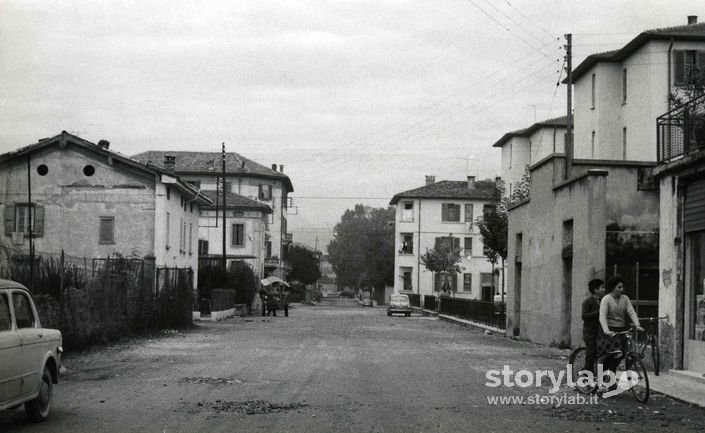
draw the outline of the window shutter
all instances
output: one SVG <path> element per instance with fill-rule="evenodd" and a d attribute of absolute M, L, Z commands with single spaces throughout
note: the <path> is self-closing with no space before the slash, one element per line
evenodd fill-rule
<path fill-rule="evenodd" d="M 674 50 L 674 83 L 677 85 L 684 84 L 685 80 L 685 66 L 684 51 L 680 50 Z"/>
<path fill-rule="evenodd" d="M 35 213 L 34 219 L 33 234 L 34 237 L 42 237 L 44 230 L 44 206 L 37 205 L 32 209 Z"/>
<path fill-rule="evenodd" d="M 11 236 L 14 229 L 15 221 L 14 223 L 15 211 L 15 206 L 11 204 L 6 204 L 4 208 L 4 218 L 5 236 Z"/>
<path fill-rule="evenodd" d="M 100 244 L 114 244 L 114 218 L 105 218 L 100 218 L 99 239 Z"/>
<path fill-rule="evenodd" d="M 453 248 L 455 249 L 459 249 L 460 247 L 460 238 L 454 237 L 453 240 Z"/>
<path fill-rule="evenodd" d="M 446 204 L 442 204 L 442 221 L 447 221 L 448 219 L 448 205 Z"/>
<path fill-rule="evenodd" d="M 705 71 L 705 51 L 698 51 L 696 55 L 696 63 L 698 74 L 698 78 L 702 78 Z"/>

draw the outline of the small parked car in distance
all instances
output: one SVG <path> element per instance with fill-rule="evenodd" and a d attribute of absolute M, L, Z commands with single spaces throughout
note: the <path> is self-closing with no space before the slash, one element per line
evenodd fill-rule
<path fill-rule="evenodd" d="M 395 294 L 390 296 L 387 308 L 387 315 L 390 316 L 394 313 L 403 313 L 408 318 L 411 314 L 411 310 L 410 301 L 408 296 L 403 294 Z"/>
<path fill-rule="evenodd" d="M 361 304 L 362 307 L 373 307 L 373 302 L 371 298 L 367 297 L 366 297 L 362 299 Z"/>
<path fill-rule="evenodd" d="M 35 423 L 46 420 L 49 415 L 53 392 L 53 385 L 58 383 L 62 348 L 62 336 L 59 330 L 42 328 L 35 305 L 29 291 L 22 285 L 16 282 L 0 279 L 0 410 L 16 408 L 23 404 L 28 418 Z"/>

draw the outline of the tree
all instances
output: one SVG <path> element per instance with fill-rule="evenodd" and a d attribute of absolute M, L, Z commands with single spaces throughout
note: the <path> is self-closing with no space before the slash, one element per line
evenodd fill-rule
<path fill-rule="evenodd" d="M 295 245 L 290 248 L 288 257 L 291 268 L 287 277 L 289 281 L 298 281 L 305 285 L 314 283 L 321 277 L 318 258 L 314 252 L 302 246 Z"/>
<path fill-rule="evenodd" d="M 503 302 L 505 289 L 504 284 L 504 269 L 507 256 L 508 224 L 508 219 L 506 205 L 506 199 L 504 196 L 503 186 L 499 185 L 499 192 L 494 201 L 492 210 L 488 210 L 480 217 L 476 218 L 476 224 L 480 232 L 485 249 L 485 254 L 492 265 L 493 277 L 495 265 L 501 260 L 502 278 L 502 290 L 501 294 Z"/>
<path fill-rule="evenodd" d="M 329 259 L 335 272 L 339 287 L 361 288 L 372 287 L 381 291 L 387 286 L 394 284 L 394 224 L 395 212 L 394 208 L 371 208 L 358 203 L 354 208 L 346 210 L 334 229 L 334 239 L 329 243 L 328 248 Z"/>
<path fill-rule="evenodd" d="M 527 165 L 523 174 L 519 182 L 518 181 L 513 190 L 509 199 L 510 203 L 515 203 L 529 198 L 530 190 L 531 177 L 530 175 L 529 166 Z"/>
<path fill-rule="evenodd" d="M 456 275 L 463 270 L 459 264 L 462 258 L 461 253 L 461 247 L 454 248 L 451 236 L 444 238 L 444 242 L 439 242 L 436 248 L 428 250 L 420 258 L 421 263 L 431 272 L 442 274 L 444 277 L 444 288 L 448 283 L 448 279 L 452 276 Z"/>

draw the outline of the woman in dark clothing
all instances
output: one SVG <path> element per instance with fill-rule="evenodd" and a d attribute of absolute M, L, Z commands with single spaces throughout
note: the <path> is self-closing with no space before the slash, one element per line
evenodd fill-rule
<path fill-rule="evenodd" d="M 591 295 L 582 303 L 583 336 L 586 350 L 585 369 L 592 371 L 595 363 L 596 355 L 596 339 L 598 334 L 600 301 L 605 292 L 604 282 L 600 279 L 594 279 L 589 282 L 588 287 Z"/>

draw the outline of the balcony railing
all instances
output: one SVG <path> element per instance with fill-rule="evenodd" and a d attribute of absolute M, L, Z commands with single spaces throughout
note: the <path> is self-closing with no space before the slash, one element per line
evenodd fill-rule
<path fill-rule="evenodd" d="M 701 95 L 673 109 L 657 118 L 657 157 L 659 163 L 667 163 L 677 159 L 696 149 L 705 149 L 705 95 Z"/>

